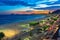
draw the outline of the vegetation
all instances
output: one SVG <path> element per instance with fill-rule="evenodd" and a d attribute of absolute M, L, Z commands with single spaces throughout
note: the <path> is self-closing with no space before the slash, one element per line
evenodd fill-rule
<path fill-rule="evenodd" d="M 37 33 L 42 33 L 43 29 L 37 29 Z"/>
<path fill-rule="evenodd" d="M 31 25 L 29 26 L 34 26 L 40 23 L 38 22 L 33 22 L 29 23 Z"/>
<path fill-rule="evenodd" d="M 55 21 L 53 21 L 49 23 L 51 24 L 52 26 L 54 22 Z"/>
<path fill-rule="evenodd" d="M 0 32 L 0 40 L 4 37 L 5 37 L 4 33 L 2 32 Z"/>
<path fill-rule="evenodd" d="M 46 20 L 41 20 L 40 23 L 42 23 L 46 22 Z"/>
<path fill-rule="evenodd" d="M 47 20 L 49 20 L 48 18 Z"/>
<path fill-rule="evenodd" d="M 37 33 L 40 33 L 46 30 L 48 30 L 46 29 L 50 27 L 47 25 L 43 26 L 42 28 L 38 29 L 37 28 Z"/>
<path fill-rule="evenodd" d="M 29 38 L 25 38 L 24 40 L 31 40 Z"/>
<path fill-rule="evenodd" d="M 50 26 L 46 25 L 44 27 L 43 25 L 43 30 L 45 30 Z"/>
<path fill-rule="evenodd" d="M 17 39 L 20 40 L 21 40 L 21 38 Z"/>
<path fill-rule="evenodd" d="M 33 36 L 33 33 L 31 32 L 29 32 L 30 36 Z"/>
<path fill-rule="evenodd" d="M 54 17 L 53 20 L 56 21 L 57 19 L 57 17 Z"/>
<path fill-rule="evenodd" d="M 23 27 L 21 28 L 29 28 L 29 24 L 24 24 L 19 26 Z"/>
<path fill-rule="evenodd" d="M 46 20 L 41 20 L 40 22 L 41 24 L 45 24 L 46 22 Z"/>

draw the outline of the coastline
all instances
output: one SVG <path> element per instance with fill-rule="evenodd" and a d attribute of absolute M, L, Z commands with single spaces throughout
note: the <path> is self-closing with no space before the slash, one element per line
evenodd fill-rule
<path fill-rule="evenodd" d="M 0 25 L 0 29 L 1 27 L 3 28 L 7 27 L 5 28 L 11 28 L 11 27 L 13 28 L 17 26 L 23 24 L 29 24 L 31 22 L 35 21 L 36 22 L 40 22 L 38 21 L 46 19 L 50 16 L 45 15 L 47 16 L 43 18 L 40 18 L 32 20 L 28 20 L 20 22 L 11 23 L 2 25 Z M 15 26 L 13 27 L 11 26 Z"/>
<path fill-rule="evenodd" d="M 2 17 L 0 19 L 1 19 L 0 22 L 1 20 L 0 25 L 2 25 L 14 23 L 14 24 L 17 23 L 21 23 L 19 22 L 24 23 L 27 19 L 27 21 L 39 19 L 38 18 L 42 19 L 40 18 L 42 18 L 46 15 L 44 14 L 36 14 L 38 15 L 34 14 L 28 14 L 30 15 L 26 14 L 23 14 L 25 15 L 19 14 L 21 15 L 1 15 Z"/>

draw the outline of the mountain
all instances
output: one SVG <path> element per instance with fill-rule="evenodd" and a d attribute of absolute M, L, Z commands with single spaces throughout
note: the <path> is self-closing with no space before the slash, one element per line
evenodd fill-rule
<path fill-rule="evenodd" d="M 56 10 L 51 13 L 55 14 L 60 14 L 60 9 L 58 10 Z"/>

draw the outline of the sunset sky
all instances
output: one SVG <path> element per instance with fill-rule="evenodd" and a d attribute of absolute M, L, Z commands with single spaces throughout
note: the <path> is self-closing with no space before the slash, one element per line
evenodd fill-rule
<path fill-rule="evenodd" d="M 0 12 L 5 11 L 21 11 L 34 10 L 52 10 L 59 9 L 60 7 L 60 0 L 0 0 Z"/>

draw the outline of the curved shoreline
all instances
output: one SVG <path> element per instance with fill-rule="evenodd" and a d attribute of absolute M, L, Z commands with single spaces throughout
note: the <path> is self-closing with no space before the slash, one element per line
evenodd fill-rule
<path fill-rule="evenodd" d="M 5 27 L 8 28 L 12 28 L 10 27 L 14 28 L 19 25 L 24 24 L 29 24 L 31 22 L 36 21 L 34 22 L 39 22 L 41 20 L 47 19 L 49 17 L 47 16 L 43 18 L 40 18 L 32 20 L 28 20 L 21 22 L 9 23 L 11 24 L 0 25 L 0 27 L 5 28 Z M 12 27 L 13 26 L 15 27 Z"/>
<path fill-rule="evenodd" d="M 20 23 L 21 22 L 21 23 L 24 23 L 25 21 L 28 21 L 28 22 L 32 20 L 32 21 L 38 19 L 44 18 L 46 15 L 42 15 L 40 14 L 40 15 L 27 15 L 27 16 L 26 15 L 24 16 L 24 15 L 22 15 L 20 16 L 20 15 L 16 15 L 16 16 L 15 15 L 12 15 L 13 18 L 10 17 L 11 15 L 10 16 L 9 15 L 7 15 L 8 18 L 5 17 L 4 15 L 3 18 L 1 19 L 1 22 L 0 22 L 1 24 L 0 25 L 13 24 L 13 23 L 15 24 L 15 23 Z M 21 19 L 21 16 L 22 16 L 22 19 Z M 16 17 L 18 18 L 16 19 Z M 5 19 L 5 18 L 7 18 Z M 8 19 L 10 19 L 8 20 Z M 5 20 L 7 20 L 5 21 Z M 9 16 L 9 17 L 8 16 Z M 25 16 L 26 16 L 26 17 Z M 26 18 L 27 17 L 27 18 Z M 3 20 L 2 19 L 3 19 Z M 26 20 L 25 20 L 26 19 Z"/>

